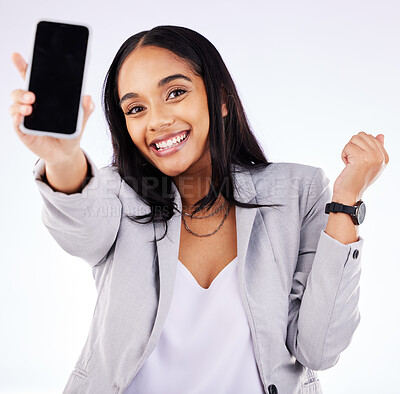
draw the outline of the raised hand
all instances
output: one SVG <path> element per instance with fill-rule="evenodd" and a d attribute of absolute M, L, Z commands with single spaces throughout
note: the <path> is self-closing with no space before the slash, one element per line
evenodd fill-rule
<path fill-rule="evenodd" d="M 67 162 L 77 155 L 80 150 L 80 141 L 82 136 L 83 130 L 90 115 L 95 108 L 90 96 L 84 96 L 82 102 L 84 113 L 82 131 L 75 139 L 61 139 L 48 136 L 41 136 L 26 134 L 21 131 L 20 126 L 23 116 L 29 116 L 32 112 L 32 106 L 35 101 L 35 93 L 20 89 L 16 89 L 11 94 L 12 104 L 9 109 L 11 114 L 15 131 L 20 139 L 31 151 L 44 160 L 47 164 L 52 165 Z M 24 80 L 26 75 L 27 64 L 23 58 L 19 53 L 12 53 L 12 60 L 15 66 L 21 75 Z"/>
<path fill-rule="evenodd" d="M 356 135 L 352 136 L 350 140 L 345 146 L 341 155 L 342 159 L 346 166 L 336 180 L 333 187 L 333 194 L 336 196 L 345 196 L 345 200 L 356 202 L 360 199 L 365 191 L 380 175 L 389 161 L 389 156 L 384 147 L 384 134 L 379 134 L 375 137 L 364 132 L 361 132 Z"/>

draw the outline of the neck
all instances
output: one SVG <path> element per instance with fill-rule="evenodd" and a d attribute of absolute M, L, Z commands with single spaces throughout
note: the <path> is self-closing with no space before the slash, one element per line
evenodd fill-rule
<path fill-rule="evenodd" d="M 198 166 L 192 166 L 182 173 L 175 177 L 173 177 L 173 181 L 179 191 L 182 201 L 182 208 L 184 212 L 192 212 L 194 208 L 195 203 L 207 195 L 210 189 L 212 169 L 211 168 L 211 162 L 206 163 L 196 163 Z M 215 205 L 217 208 L 224 200 L 222 196 L 219 196 Z"/>

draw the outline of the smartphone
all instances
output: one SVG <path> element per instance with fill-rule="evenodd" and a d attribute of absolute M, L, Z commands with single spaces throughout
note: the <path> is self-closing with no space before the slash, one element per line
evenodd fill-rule
<path fill-rule="evenodd" d="M 31 115 L 23 117 L 21 129 L 24 133 L 36 135 L 45 135 L 64 139 L 75 138 L 81 133 L 83 113 L 81 102 L 86 69 L 89 38 L 89 26 L 78 25 L 52 21 L 41 21 L 37 23 L 34 41 L 32 57 L 27 70 L 27 89 L 35 94 L 36 98 Z"/>

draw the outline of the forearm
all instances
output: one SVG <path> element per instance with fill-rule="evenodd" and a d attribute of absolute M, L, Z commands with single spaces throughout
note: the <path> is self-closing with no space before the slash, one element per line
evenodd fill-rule
<path fill-rule="evenodd" d="M 82 150 L 80 148 L 77 155 L 66 161 L 58 164 L 45 165 L 45 174 L 48 184 L 56 191 L 62 192 L 66 194 L 71 194 L 81 192 L 86 177 L 88 173 L 88 166 L 86 158 Z"/>
<path fill-rule="evenodd" d="M 108 252 L 116 239 L 121 220 L 122 206 L 119 196 L 121 185 L 121 179 L 117 171 L 108 167 L 98 169 L 87 153 L 83 151 L 84 157 L 87 161 L 88 175 L 84 181 L 87 188 L 80 193 L 60 193 L 52 188 L 45 179 L 45 162 L 41 159 L 36 164 L 33 172 L 35 180 L 44 202 L 41 217 L 44 224 L 57 243 L 68 253 L 86 260 L 92 267 L 101 262 Z M 64 174 L 72 171 L 64 167 Z M 77 157 L 74 163 L 79 163 Z"/>
<path fill-rule="evenodd" d="M 325 229 L 325 233 L 342 243 L 347 244 L 355 242 L 359 240 L 359 226 L 354 224 L 349 214 L 340 212 L 334 213 L 330 212 L 329 215 L 328 221 Z M 332 197 L 332 201 L 340 203 L 346 205 L 354 206 L 356 203 L 356 198 L 349 196 L 341 196 L 334 193 Z"/>

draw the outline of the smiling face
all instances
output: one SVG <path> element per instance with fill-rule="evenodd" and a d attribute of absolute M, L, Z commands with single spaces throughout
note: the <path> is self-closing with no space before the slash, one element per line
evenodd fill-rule
<path fill-rule="evenodd" d="M 143 156 L 163 173 L 174 178 L 190 169 L 200 171 L 211 166 L 208 141 L 209 125 L 209 115 L 206 90 L 202 78 L 196 75 L 189 65 L 183 60 L 170 51 L 156 47 L 142 47 L 134 50 L 125 60 L 120 70 L 118 80 L 118 91 L 121 108 L 125 115 L 127 128 L 132 140 Z M 157 142 L 160 149 L 153 143 Z"/>

